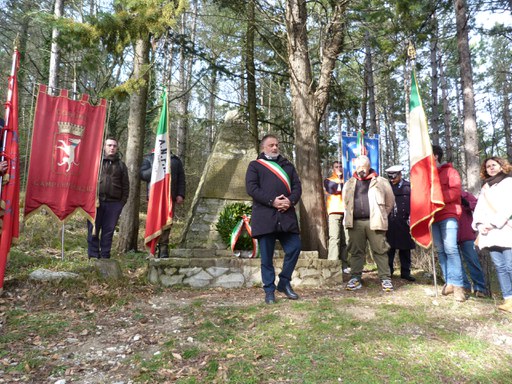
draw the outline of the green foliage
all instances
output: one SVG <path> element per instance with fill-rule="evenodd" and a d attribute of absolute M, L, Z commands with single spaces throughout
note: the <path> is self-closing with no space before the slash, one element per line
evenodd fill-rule
<path fill-rule="evenodd" d="M 241 219 L 243 215 L 251 215 L 251 207 L 244 203 L 233 203 L 226 206 L 219 216 L 219 220 L 216 224 L 216 228 L 220 235 L 223 242 L 228 246 L 230 246 L 230 237 L 233 229 Z M 252 250 L 252 240 L 248 233 L 244 230 L 239 237 L 236 248 L 243 250 Z"/>

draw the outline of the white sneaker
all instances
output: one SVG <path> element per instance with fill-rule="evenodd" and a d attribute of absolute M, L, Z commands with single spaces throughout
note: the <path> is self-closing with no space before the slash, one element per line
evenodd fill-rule
<path fill-rule="evenodd" d="M 346 286 L 346 290 L 353 291 L 363 288 L 362 287 L 361 281 L 357 278 L 354 277 L 350 279 Z"/>
<path fill-rule="evenodd" d="M 381 283 L 382 287 L 382 290 L 386 292 L 392 292 L 394 289 L 393 285 L 391 281 L 392 280 L 386 279 L 384 281 L 383 279 Z"/>
<path fill-rule="evenodd" d="M 343 273 L 348 274 L 352 273 L 351 272 L 351 268 L 350 267 L 346 267 L 348 268 L 343 269 Z"/>

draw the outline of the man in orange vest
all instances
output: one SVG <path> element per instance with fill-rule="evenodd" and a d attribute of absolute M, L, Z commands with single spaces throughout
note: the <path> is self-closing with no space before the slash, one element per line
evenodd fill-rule
<path fill-rule="evenodd" d="M 328 223 L 329 236 L 328 253 L 328 260 L 339 260 L 341 257 L 342 265 L 342 269 L 343 273 L 349 274 L 350 270 L 348 260 L 348 253 L 344 228 L 343 223 L 344 211 L 344 206 L 342 198 L 343 180 L 343 168 L 341 162 L 335 161 L 332 167 L 332 175 L 324 180 L 324 188 L 327 196 L 326 205 L 327 203 Z"/>

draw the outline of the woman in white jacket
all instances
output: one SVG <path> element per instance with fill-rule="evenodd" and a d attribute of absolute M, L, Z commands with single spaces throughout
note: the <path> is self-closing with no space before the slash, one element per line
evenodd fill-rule
<path fill-rule="evenodd" d="M 480 175 L 484 183 L 475 208 L 473 219 L 473 228 L 478 230 L 478 248 L 483 249 L 488 249 L 496 269 L 499 283 L 505 302 L 497 308 L 504 311 L 512 312 L 512 196 L 512 168 L 508 161 L 499 157 L 490 157 L 485 160 L 481 166 Z"/>

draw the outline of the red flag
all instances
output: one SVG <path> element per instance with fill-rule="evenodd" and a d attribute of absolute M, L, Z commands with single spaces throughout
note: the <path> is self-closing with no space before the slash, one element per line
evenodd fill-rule
<path fill-rule="evenodd" d="M 1 159 L 8 162 L 7 172 L 2 179 L 8 182 L 2 186 L 1 195 L 2 207 L 2 225 L 0 243 L 0 291 L 3 290 L 3 285 L 5 273 L 6 263 L 13 239 L 19 238 L 19 196 L 20 188 L 18 134 L 18 103 L 17 72 L 19 61 L 19 52 L 15 49 L 13 56 L 11 75 L 9 79 L 7 101 L 5 107 L 5 126 L 2 130 L 2 148 Z"/>
<path fill-rule="evenodd" d="M 106 99 L 101 99 L 98 105 L 91 105 L 88 95 L 83 95 L 80 100 L 70 100 L 66 90 L 61 90 L 59 97 L 48 95 L 46 86 L 40 84 L 34 120 L 34 128 L 25 202 L 25 217 L 29 216 L 45 205 L 61 222 L 78 210 L 82 210 L 90 221 L 94 222 L 96 211 L 96 198 L 97 182 L 102 150 L 102 143 L 106 113 Z"/>
<path fill-rule="evenodd" d="M 165 91 L 162 97 L 163 104 L 156 136 L 152 172 L 149 191 L 149 196 L 145 235 L 145 245 L 150 248 L 150 253 L 154 256 L 156 249 L 156 245 L 163 230 L 170 228 L 172 223 L 173 209 L 170 186 L 171 182 L 171 167 L 168 125 L 168 118 L 167 95 Z"/>
<path fill-rule="evenodd" d="M 444 208 L 444 202 L 436 164 L 432 152 L 432 148 L 428 132 L 428 128 L 425 114 L 419 93 L 415 75 L 413 71 L 411 85 L 409 131 L 411 170 L 410 180 L 411 184 L 410 223 L 411 235 L 416 242 L 421 246 L 425 248 L 429 248 L 432 242 L 431 226 L 434 220 L 434 213 Z"/>

